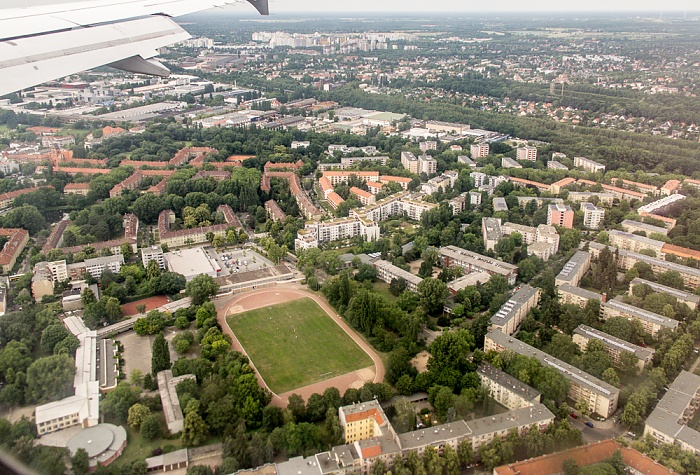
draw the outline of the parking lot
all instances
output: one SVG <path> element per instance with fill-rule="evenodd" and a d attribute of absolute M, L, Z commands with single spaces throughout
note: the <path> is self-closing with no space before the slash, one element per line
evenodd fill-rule
<path fill-rule="evenodd" d="M 264 268 L 275 267 L 271 261 L 254 251 L 249 249 L 239 249 L 224 251 L 219 253 L 213 248 L 205 248 L 211 259 L 217 262 L 221 270 L 219 276 L 226 276 L 240 272 L 259 270 Z"/>

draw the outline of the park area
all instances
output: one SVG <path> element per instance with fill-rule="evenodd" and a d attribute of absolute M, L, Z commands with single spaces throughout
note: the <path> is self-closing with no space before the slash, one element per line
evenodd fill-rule
<path fill-rule="evenodd" d="M 371 359 L 343 330 L 329 315 L 310 298 L 301 298 L 284 303 L 260 308 L 233 315 L 227 317 L 227 323 L 269 387 L 274 393 L 279 394 L 367 367 L 373 364 Z"/>

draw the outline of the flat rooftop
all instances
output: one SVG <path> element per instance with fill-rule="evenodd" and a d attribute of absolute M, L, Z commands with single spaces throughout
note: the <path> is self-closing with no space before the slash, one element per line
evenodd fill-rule
<path fill-rule="evenodd" d="M 202 274 L 216 274 L 216 270 L 210 260 L 206 255 L 203 248 L 200 247 L 191 249 L 184 249 L 167 253 L 164 256 L 170 271 L 178 273 L 187 277 L 191 277 Z"/>
<path fill-rule="evenodd" d="M 578 334 L 588 339 L 595 339 L 599 341 L 604 345 L 617 351 L 627 351 L 633 353 L 637 358 L 645 361 L 651 357 L 655 352 L 653 349 L 645 348 L 631 343 L 591 327 L 581 324 L 574 330 L 574 334 Z"/>
<path fill-rule="evenodd" d="M 590 300 L 595 300 L 602 301 L 602 295 L 598 293 L 565 283 L 566 284 L 561 284 L 558 288 L 559 292 L 569 293 Z"/>
<path fill-rule="evenodd" d="M 634 278 L 630 285 L 631 288 L 637 285 L 646 285 L 656 292 L 669 294 L 677 299 L 697 304 L 700 300 L 700 296 L 650 281 L 639 278 Z"/>
<path fill-rule="evenodd" d="M 508 390 L 515 393 L 524 399 L 531 401 L 539 397 L 541 393 L 530 386 L 520 381 L 516 378 L 488 363 L 482 363 L 477 369 L 478 374 L 487 378 L 499 385 L 508 388 Z"/>
<path fill-rule="evenodd" d="M 537 295 L 538 290 L 528 285 L 523 285 L 522 288 L 512 295 L 510 299 L 500 308 L 498 312 L 491 317 L 491 322 L 493 325 L 504 326 L 511 320 L 520 309 L 520 308 Z"/>
<path fill-rule="evenodd" d="M 491 331 L 485 336 L 500 346 L 513 351 L 524 356 L 537 358 L 544 367 L 551 367 L 557 370 L 565 377 L 576 384 L 586 387 L 590 391 L 608 398 L 612 398 L 619 394 L 619 389 L 573 366 L 550 355 L 529 345 L 499 331 Z"/>
<path fill-rule="evenodd" d="M 577 251 L 565 265 L 561 272 L 557 275 L 556 280 L 561 280 L 567 283 L 572 281 L 574 276 L 576 275 L 581 268 L 589 263 L 591 259 L 590 253 L 583 251 Z"/>
<path fill-rule="evenodd" d="M 686 371 L 681 372 L 647 419 L 646 424 L 670 437 L 679 439 L 700 451 L 700 433 L 684 424 L 681 419 L 687 409 L 700 392 L 700 377 Z"/>
<path fill-rule="evenodd" d="M 509 411 L 508 412 L 468 422 L 468 426 L 472 431 L 472 437 L 475 438 L 484 435 L 520 427 L 533 425 L 553 420 L 555 416 L 547 407 L 540 403 L 538 403 L 532 406 Z"/>
<path fill-rule="evenodd" d="M 669 328 L 674 329 L 679 325 L 678 321 L 628 304 L 624 303 L 621 296 L 618 296 L 614 299 L 602 304 L 603 307 L 609 307 L 615 310 L 632 316 L 636 318 Z"/>

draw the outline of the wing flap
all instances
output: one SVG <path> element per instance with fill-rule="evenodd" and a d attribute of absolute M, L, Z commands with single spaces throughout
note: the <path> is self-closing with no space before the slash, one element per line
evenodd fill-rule
<path fill-rule="evenodd" d="M 116 63 L 136 56 L 146 60 L 157 55 L 157 49 L 190 38 L 189 34 L 172 20 L 161 16 L 151 17 L 114 24 L 54 33 L 40 36 L 25 38 L 0 43 L 0 96 L 80 71 L 88 70 L 105 64 Z"/>
<path fill-rule="evenodd" d="M 153 15 L 180 16 L 216 7 L 237 3 L 242 0 L 102 0 L 24 8 L 19 8 L 0 10 L 0 39 L 10 39 L 42 34 L 79 27 L 126 20 Z M 267 10 L 267 0 L 247 0 L 262 13 Z"/>

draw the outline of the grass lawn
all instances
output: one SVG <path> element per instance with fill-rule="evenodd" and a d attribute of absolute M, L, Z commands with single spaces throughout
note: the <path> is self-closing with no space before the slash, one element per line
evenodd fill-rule
<path fill-rule="evenodd" d="M 153 449 L 160 447 L 163 448 L 169 445 L 174 447 L 174 450 L 178 450 L 183 447 L 179 438 L 169 439 L 161 439 L 149 440 L 145 439 L 140 435 L 139 431 L 125 425 L 127 433 L 127 445 L 123 453 L 115 462 L 115 466 L 121 466 L 139 460 L 144 460 L 152 456 Z"/>
<path fill-rule="evenodd" d="M 265 307 L 228 317 L 227 322 L 272 391 L 279 394 L 372 365 L 372 359 L 309 297 L 282 304 Z"/>
<path fill-rule="evenodd" d="M 373 284 L 375 290 L 389 301 L 392 302 L 397 300 L 397 297 L 393 295 L 390 291 L 390 284 L 382 281 L 378 281 Z"/>

